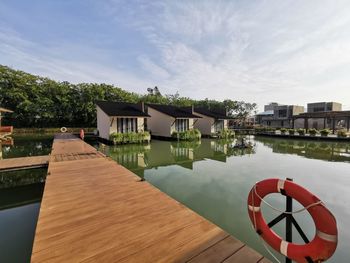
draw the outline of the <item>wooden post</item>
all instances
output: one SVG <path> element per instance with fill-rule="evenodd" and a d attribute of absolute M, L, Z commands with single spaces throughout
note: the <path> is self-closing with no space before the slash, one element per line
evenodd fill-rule
<path fill-rule="evenodd" d="M 305 128 L 307 133 L 308 130 L 308 118 L 304 118 L 304 130 Z"/>
<path fill-rule="evenodd" d="M 292 242 L 293 237 L 292 232 L 292 215 L 288 214 L 286 217 L 286 224 L 285 228 L 286 234 L 286 241 L 288 242 Z M 286 211 L 287 213 L 291 213 L 293 210 L 293 200 L 290 196 L 286 196 Z M 287 263 L 291 263 L 293 261 L 287 257 L 286 258 L 285 262 Z M 293 181 L 293 179 L 287 178 L 288 181 Z"/>

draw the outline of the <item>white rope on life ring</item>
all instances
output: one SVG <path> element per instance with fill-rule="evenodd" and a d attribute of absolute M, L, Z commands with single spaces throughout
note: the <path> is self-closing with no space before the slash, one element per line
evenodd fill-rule
<path fill-rule="evenodd" d="M 67 132 L 67 128 L 65 127 L 61 127 L 60 131 L 63 133 L 66 133 Z"/>

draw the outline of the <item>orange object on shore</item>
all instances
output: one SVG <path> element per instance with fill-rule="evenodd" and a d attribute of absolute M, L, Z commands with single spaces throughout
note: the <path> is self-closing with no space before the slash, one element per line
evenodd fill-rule
<path fill-rule="evenodd" d="M 84 139 L 84 135 L 85 137 L 84 131 L 82 128 L 80 131 L 80 137 L 83 141 Z"/>
<path fill-rule="evenodd" d="M 12 133 L 13 131 L 13 126 L 0 126 L 0 132 Z"/>

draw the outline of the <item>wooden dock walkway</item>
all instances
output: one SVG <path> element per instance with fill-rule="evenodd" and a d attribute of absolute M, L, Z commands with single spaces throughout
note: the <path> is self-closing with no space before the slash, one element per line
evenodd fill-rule
<path fill-rule="evenodd" d="M 259 254 L 228 234 L 218 227 L 192 211 L 145 181 L 141 182 L 139 177 L 80 140 L 67 137 L 66 139 L 55 138 L 49 165 L 49 169 L 38 221 L 32 254 L 32 262 L 167 262 L 270 262 Z"/>
<path fill-rule="evenodd" d="M 28 169 L 47 167 L 49 162 L 49 156 L 47 155 L 45 156 L 36 156 L 26 157 L 14 158 L 4 159 L 0 160 L 0 172 L 10 171 Z"/>

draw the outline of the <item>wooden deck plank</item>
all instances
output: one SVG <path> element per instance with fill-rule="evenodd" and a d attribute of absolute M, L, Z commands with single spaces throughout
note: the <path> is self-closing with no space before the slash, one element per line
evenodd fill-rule
<path fill-rule="evenodd" d="M 52 154 L 38 221 L 32 254 L 32 262 L 185 262 L 189 261 L 196 262 L 203 258 L 210 258 L 212 262 L 220 262 L 236 252 L 238 247 L 244 246 L 244 244 L 230 236 L 221 229 L 146 182 L 141 182 L 137 176 L 82 141 L 66 136 L 70 139 L 54 139 Z M 253 251 L 253 255 L 263 258 Z M 257 262 L 254 256 L 252 261 L 244 262 Z"/>
<path fill-rule="evenodd" d="M 258 262 L 262 260 L 264 258 L 256 252 L 250 248 L 246 246 L 244 246 L 235 253 L 230 257 L 225 260 L 224 263 L 228 263 L 245 262 Z"/>
<path fill-rule="evenodd" d="M 217 260 L 223 261 L 231 256 L 238 250 L 244 246 L 244 244 L 230 236 L 227 237 L 206 250 L 199 254 L 188 262 L 195 263 L 209 263 L 215 261 L 219 261 Z"/>
<path fill-rule="evenodd" d="M 34 168 L 45 167 L 48 165 L 50 156 L 46 155 L 47 156 L 36 156 L 26 157 L 12 158 L 0 160 L 0 171 L 8 171 L 25 169 Z"/>

